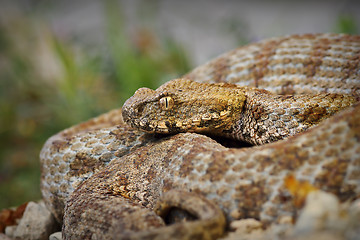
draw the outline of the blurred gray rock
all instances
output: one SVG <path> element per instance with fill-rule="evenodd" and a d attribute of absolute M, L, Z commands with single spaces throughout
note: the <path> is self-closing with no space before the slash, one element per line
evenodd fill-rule
<path fill-rule="evenodd" d="M 2 233 L 0 233 L 0 240 L 11 240 L 13 239 L 9 238 L 6 234 Z"/>
<path fill-rule="evenodd" d="M 5 229 L 6 235 L 11 238 L 16 239 L 24 239 L 33 240 L 37 239 L 42 240 L 42 239 L 47 240 L 50 234 L 56 230 L 57 225 L 55 220 L 51 213 L 48 211 L 44 203 L 42 201 L 38 203 L 33 202 L 29 202 L 22 217 L 17 226 L 10 226 Z"/>
<path fill-rule="evenodd" d="M 49 238 L 49 240 L 62 240 L 62 232 L 56 232 L 52 234 L 51 234 Z"/>

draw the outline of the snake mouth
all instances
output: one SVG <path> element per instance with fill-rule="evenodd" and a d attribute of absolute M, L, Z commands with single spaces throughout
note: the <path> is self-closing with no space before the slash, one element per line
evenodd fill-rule
<path fill-rule="evenodd" d="M 138 119 L 133 119 L 130 123 L 132 127 L 137 128 L 148 133 L 169 133 L 168 127 L 164 124 L 159 124 L 154 121 L 150 121 L 144 118 L 140 120 Z"/>

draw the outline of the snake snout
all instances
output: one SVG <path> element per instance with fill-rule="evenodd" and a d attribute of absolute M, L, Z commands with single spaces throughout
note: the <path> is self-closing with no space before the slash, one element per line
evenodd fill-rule
<path fill-rule="evenodd" d="M 146 102 L 146 99 L 153 94 L 154 90 L 147 88 L 140 88 L 135 92 L 133 96 L 126 100 L 122 108 L 122 113 L 123 119 L 126 123 L 132 125 L 133 127 L 135 123 L 135 119 L 139 119 L 140 116 L 142 112 L 144 102 Z"/>

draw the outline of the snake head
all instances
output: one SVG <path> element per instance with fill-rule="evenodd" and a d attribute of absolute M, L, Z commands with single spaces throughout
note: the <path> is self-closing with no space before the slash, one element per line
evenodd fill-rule
<path fill-rule="evenodd" d="M 126 101 L 122 109 L 123 119 L 133 127 L 147 132 L 156 133 L 199 132 L 213 134 L 229 130 L 235 121 L 240 115 L 246 98 L 243 92 L 234 85 L 230 84 L 211 84 L 199 83 L 186 79 L 176 79 L 166 83 L 155 90 L 144 88 L 138 89 L 133 96 Z"/>

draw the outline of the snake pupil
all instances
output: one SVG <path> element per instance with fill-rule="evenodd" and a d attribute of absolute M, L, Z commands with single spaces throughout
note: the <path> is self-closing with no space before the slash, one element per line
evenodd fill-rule
<path fill-rule="evenodd" d="M 171 97 L 167 96 L 169 97 L 164 97 L 160 99 L 160 105 L 163 110 L 168 110 L 172 108 L 174 104 L 174 100 Z"/>

